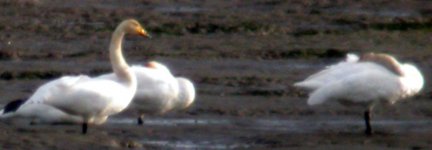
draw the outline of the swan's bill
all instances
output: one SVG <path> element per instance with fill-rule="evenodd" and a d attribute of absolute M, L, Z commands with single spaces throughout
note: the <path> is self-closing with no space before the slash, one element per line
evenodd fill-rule
<path fill-rule="evenodd" d="M 151 35 L 149 34 L 148 33 L 145 29 L 142 28 L 137 31 L 139 35 L 149 38 L 151 38 Z"/>

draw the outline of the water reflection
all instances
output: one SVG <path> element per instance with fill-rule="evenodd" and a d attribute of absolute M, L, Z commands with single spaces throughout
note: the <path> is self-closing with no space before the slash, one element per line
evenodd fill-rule
<path fill-rule="evenodd" d="M 238 149 L 265 148 L 267 143 L 258 143 L 242 137 L 254 137 L 255 133 L 263 133 L 270 134 L 275 133 L 280 134 L 280 133 L 293 135 L 298 134 L 320 134 L 321 132 L 350 133 L 357 133 L 361 134 L 365 123 L 361 120 L 354 120 L 347 117 L 341 117 L 337 119 L 332 117 L 314 118 L 305 118 L 304 120 L 294 119 L 282 119 L 274 118 L 270 119 L 260 118 L 244 118 L 229 117 L 225 118 L 147 118 L 144 122 L 144 126 L 159 126 L 169 128 L 173 128 L 184 127 L 188 128 L 196 126 L 198 130 L 207 128 L 201 128 L 204 127 L 225 130 L 230 130 L 243 133 L 246 135 L 238 136 L 221 134 L 208 134 L 201 132 L 188 132 L 172 137 L 160 136 L 144 137 L 138 141 L 145 146 L 166 149 Z M 372 123 L 374 129 L 392 134 L 409 133 L 418 133 L 432 130 L 432 120 L 374 120 Z M 135 118 L 113 118 L 107 123 L 113 125 L 122 125 L 126 124 L 135 125 L 136 121 Z M 218 130 L 212 130 L 213 132 Z"/>
<path fill-rule="evenodd" d="M 243 149 L 252 147 L 251 145 L 243 143 L 235 143 L 234 141 L 220 140 L 200 140 L 202 141 L 186 140 L 173 141 L 167 140 L 156 140 L 146 139 L 141 141 L 142 144 L 157 147 L 173 148 L 178 149 Z"/>
<path fill-rule="evenodd" d="M 225 126 L 236 127 L 244 129 L 254 130 L 281 131 L 293 133 L 312 133 L 323 130 L 332 130 L 349 131 L 355 128 L 363 128 L 364 124 L 363 120 L 292 120 L 270 119 L 237 118 L 225 119 L 215 118 L 146 118 L 143 125 L 150 126 L 177 126 L 181 125 L 186 126 Z M 393 132 L 397 133 L 410 132 L 419 132 L 431 129 L 432 125 L 432 121 L 428 120 L 375 120 L 371 122 L 376 129 L 384 128 L 391 128 Z M 136 118 L 113 118 L 108 121 L 109 124 L 136 124 Z"/>

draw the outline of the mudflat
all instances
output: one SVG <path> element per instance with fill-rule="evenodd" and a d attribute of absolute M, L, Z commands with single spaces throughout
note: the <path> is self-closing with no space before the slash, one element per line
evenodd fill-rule
<path fill-rule="evenodd" d="M 121 1 L 79 0 L 75 1 L 19 0 L 0 1 L 0 105 L 18 98 L 27 98 L 42 84 L 61 75 L 88 74 L 93 76 L 111 72 L 108 56 L 108 47 L 110 36 L 116 25 L 125 19 L 136 18 L 154 38 L 146 39 L 134 36 L 126 36 L 124 48 L 125 57 L 130 64 L 142 64 L 151 60 L 159 61 L 167 65 L 174 74 L 190 78 L 195 84 L 197 91 L 196 102 L 188 109 L 163 115 L 147 116 L 142 127 L 135 124 L 136 111 L 133 107 L 120 114 L 111 117 L 107 123 L 100 126 L 90 126 L 88 135 L 80 135 L 80 125 L 34 125 L 18 122 L 0 121 L 0 149 L 123 149 L 127 148 L 146 149 L 432 149 L 432 107 L 430 82 L 432 70 L 432 1 L 375 0 L 354 1 L 306 0 L 281 1 L 277 0 L 225 1 L 162 0 L 158 1 L 137 0 Z M 419 95 L 396 104 L 377 106 L 373 113 L 372 125 L 377 133 L 369 138 L 363 134 L 362 109 L 354 107 L 349 108 L 332 102 L 312 108 L 306 104 L 307 95 L 305 91 L 295 88 L 291 85 L 330 64 L 343 60 L 346 53 L 360 53 L 381 52 L 392 54 L 401 61 L 415 64 L 425 76 L 425 87 Z"/>

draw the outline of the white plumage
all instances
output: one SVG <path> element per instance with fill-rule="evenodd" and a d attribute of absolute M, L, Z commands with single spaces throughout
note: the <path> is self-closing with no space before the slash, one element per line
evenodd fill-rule
<path fill-rule="evenodd" d="M 366 118 L 369 118 L 369 112 L 376 102 L 383 101 L 388 102 L 392 104 L 400 100 L 418 93 L 423 88 L 423 77 L 419 70 L 414 66 L 410 64 L 401 64 L 392 56 L 385 54 L 375 54 L 372 53 L 361 56 L 360 58 L 352 54 L 348 55 L 347 60 L 331 66 L 317 73 L 312 75 L 303 81 L 294 84 L 294 86 L 306 89 L 311 91 L 307 103 L 310 105 L 314 105 L 321 104 L 330 100 L 335 100 L 345 102 L 366 104 L 368 109 L 365 113 L 365 119 L 367 126 L 370 126 Z M 367 134 L 370 134 L 371 130 L 367 128 Z"/>
<path fill-rule="evenodd" d="M 85 134 L 87 130 L 87 123 L 100 124 L 104 122 L 109 116 L 120 112 L 128 106 L 136 92 L 137 84 L 135 74 L 130 72 L 127 64 L 122 55 L 121 48 L 121 44 L 125 33 L 139 34 L 143 36 L 148 36 L 147 33 L 136 20 L 129 19 L 124 21 L 118 26 L 113 34 L 110 46 L 110 58 L 113 69 L 118 80 L 111 80 L 99 78 L 93 78 L 84 75 L 74 76 L 65 76 L 51 81 L 39 87 L 31 97 L 22 104 L 13 112 L 6 112 L 3 110 L 1 115 L 5 118 L 16 116 L 19 117 L 29 117 L 49 122 L 56 121 L 60 121 L 64 120 L 74 122 L 80 121 L 83 125 L 83 133 Z"/>
<path fill-rule="evenodd" d="M 186 108 L 192 104 L 195 98 L 195 89 L 193 83 L 189 80 L 182 77 L 176 78 L 165 65 L 155 61 L 151 61 L 146 64 L 146 66 L 133 66 L 130 68 L 132 72 L 134 72 L 137 78 L 138 86 L 137 91 L 135 95 L 133 103 L 130 107 L 136 108 L 139 112 L 141 116 L 138 119 L 138 124 L 142 124 L 142 118 L 144 114 L 161 114 L 173 110 L 177 110 Z M 103 75 L 98 78 L 103 78 L 113 80 L 117 80 L 113 73 L 109 74 Z"/>
<path fill-rule="evenodd" d="M 170 111 L 185 109 L 193 103 L 195 98 L 195 88 L 193 83 L 189 79 L 182 77 L 174 77 L 166 66 L 158 62 L 153 61 L 146 64 L 146 66 L 133 66 L 128 69 L 136 75 L 138 86 L 134 98 L 133 104 L 129 104 L 140 112 L 140 115 L 147 114 L 161 114 Z M 67 113 L 55 107 L 38 102 L 32 102 L 32 105 L 21 105 L 18 112 L 4 114 L 0 111 L 0 117 L 5 118 L 21 117 L 34 119 L 35 122 L 42 123 L 81 123 L 82 119 L 81 117 Z M 109 80 L 115 82 L 119 82 L 119 78 L 116 77 L 114 73 L 98 76 L 96 79 Z M 52 93 L 46 91 L 51 88 L 50 86 L 56 85 L 51 82 L 47 83 L 39 88 L 35 95 L 42 96 L 37 93 Z M 107 118 L 95 118 L 89 123 L 100 124 L 105 122 Z M 142 116 L 140 116 L 138 120 L 142 125 Z M 43 98 L 30 98 L 33 99 L 39 100 Z M 114 91 L 108 91 L 112 93 L 117 93 Z"/>

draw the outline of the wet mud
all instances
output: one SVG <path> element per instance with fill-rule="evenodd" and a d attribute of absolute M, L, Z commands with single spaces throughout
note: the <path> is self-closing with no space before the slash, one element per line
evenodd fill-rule
<path fill-rule="evenodd" d="M 432 93 L 431 89 L 432 57 L 432 2 L 427 1 L 377 0 L 348 1 L 330 0 L 304 0 L 282 1 L 277 0 L 223 1 L 165 0 L 157 1 L 137 0 L 125 1 L 79 0 L 75 1 L 19 0 L 8 0 L 0 2 L 0 104 L 4 105 L 9 101 L 30 96 L 38 86 L 61 75 L 80 74 L 97 75 L 110 72 L 110 66 L 107 54 L 110 35 L 117 24 L 123 19 L 134 18 L 140 21 L 152 35 L 152 40 L 128 35 L 124 47 L 125 57 L 130 64 L 142 64 L 152 59 L 165 63 L 177 75 L 187 77 L 194 81 L 198 93 L 196 101 L 191 108 L 163 115 L 147 116 L 142 127 L 135 124 L 136 111 L 132 108 L 110 118 L 108 122 L 100 126 L 90 126 L 88 135 L 80 135 L 80 125 L 31 125 L 19 122 L 0 121 L 0 149 L 219 149 L 432 149 Z M 373 111 L 372 125 L 376 133 L 370 137 L 363 135 L 362 108 L 348 108 L 332 102 L 320 106 L 312 107 L 306 105 L 307 93 L 291 86 L 295 82 L 303 79 L 310 74 L 342 59 L 346 53 L 359 53 L 378 52 L 390 53 L 404 62 L 411 62 L 420 68 L 425 78 L 425 87 L 419 95 L 391 106 L 381 104 Z"/>

